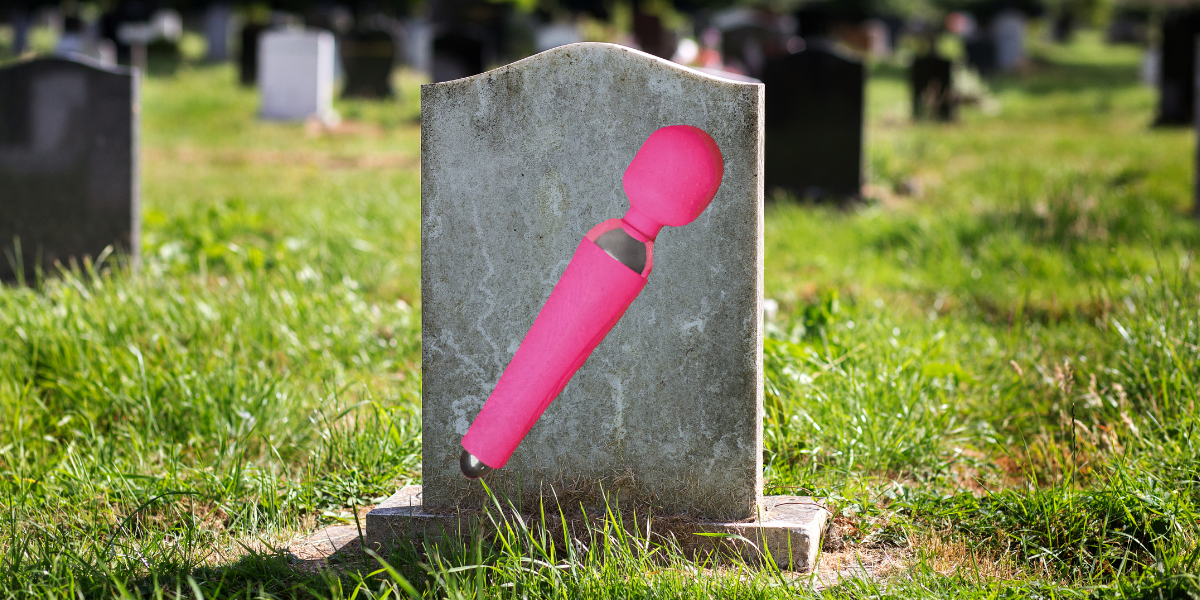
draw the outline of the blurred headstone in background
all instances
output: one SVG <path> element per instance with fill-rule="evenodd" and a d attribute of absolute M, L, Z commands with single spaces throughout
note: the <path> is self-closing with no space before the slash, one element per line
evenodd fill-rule
<path fill-rule="evenodd" d="M 844 54 L 826 36 L 809 34 L 805 39 L 806 49 L 767 62 L 762 79 L 766 87 L 766 123 L 765 182 L 768 190 L 782 188 L 801 198 L 852 197 L 861 195 L 865 70 L 862 63 Z"/>
<path fill-rule="evenodd" d="M 117 64 L 117 52 L 115 44 L 109 40 L 97 37 L 93 28 L 89 28 L 85 22 L 76 15 L 63 18 L 63 30 L 56 48 L 55 53 L 66 58 L 81 56 L 93 59 L 102 64 L 111 66 Z"/>
<path fill-rule="evenodd" d="M 952 81 L 952 62 L 931 53 L 916 57 L 910 67 L 909 80 L 911 91 L 913 116 L 914 120 L 933 119 L 939 121 L 950 121 L 954 119 L 956 105 Z"/>
<path fill-rule="evenodd" d="M 767 61 L 788 54 L 787 41 L 793 36 L 797 22 L 792 16 L 784 17 L 762 10 L 739 7 L 721 12 L 713 17 L 712 26 L 721 32 L 722 69 L 756 78 L 761 78 Z"/>
<path fill-rule="evenodd" d="M 481 73 L 500 58 L 507 37 L 506 24 L 509 20 L 511 9 L 509 5 L 483 0 L 439 0 L 433 4 L 430 19 L 431 29 L 428 37 L 430 54 L 429 69 L 434 82 L 448 81 Z"/>
<path fill-rule="evenodd" d="M 1160 49 L 1156 48 L 1147 48 L 1139 65 L 1139 79 L 1143 85 L 1150 86 L 1157 86 L 1161 73 L 1161 61 L 1162 57 Z"/>
<path fill-rule="evenodd" d="M 1117 10 L 1106 31 L 1106 41 L 1111 44 L 1144 44 L 1148 41 L 1149 23 L 1149 8 L 1125 7 Z"/>
<path fill-rule="evenodd" d="M 884 20 L 877 18 L 872 18 L 863 23 L 869 39 L 869 53 L 875 57 L 885 57 L 890 55 L 893 47 L 891 36 L 891 32 L 888 25 Z"/>
<path fill-rule="evenodd" d="M 1195 152 L 1194 162 L 1193 185 L 1193 217 L 1200 217 L 1200 146 L 1198 146 Z M 1200 35 L 1194 39 L 1194 51 L 1193 55 L 1195 68 L 1200 69 Z M 1200 110 L 1194 110 L 1194 117 L 1195 121 L 1194 128 L 1196 134 L 1200 136 Z M 1200 86 L 1200 73 L 1195 73 L 1195 80 L 1198 86 Z M 1194 94 L 1200 96 L 1200 90 L 1194 90 Z"/>
<path fill-rule="evenodd" d="M 146 48 L 147 72 L 152 75 L 173 75 L 178 69 L 182 62 L 182 55 L 179 45 L 183 30 L 181 14 L 173 9 L 160 9 L 154 13 L 151 19 L 151 25 L 152 39 Z"/>
<path fill-rule="evenodd" d="M 1075 26 L 1075 17 L 1070 11 L 1063 9 L 1054 19 L 1051 26 L 1051 37 L 1054 42 L 1062 44 L 1070 42 L 1073 39 Z"/>
<path fill-rule="evenodd" d="M 1183 125 L 1193 125 L 1195 89 L 1195 40 L 1200 31 L 1200 8 L 1189 7 L 1169 11 L 1164 18 L 1162 26 L 1160 73 L 1158 79 L 1159 91 L 1158 112 L 1155 125 L 1160 126 Z"/>
<path fill-rule="evenodd" d="M 992 21 L 989 28 L 993 39 L 995 51 L 995 64 L 998 70 L 1006 72 L 1015 70 L 1021 66 L 1025 59 L 1025 52 L 1026 22 L 1023 14 L 1015 10 L 1006 10 L 997 15 Z"/>
<path fill-rule="evenodd" d="M 27 2 L 15 1 L 7 7 L 0 7 L 1 8 L 7 8 L 8 16 L 8 20 L 13 30 L 13 36 L 11 49 L 13 56 L 19 56 L 28 48 L 28 38 L 31 25 L 30 11 Z"/>
<path fill-rule="evenodd" d="M 635 42 L 643 51 L 658 57 L 668 59 L 674 54 L 677 42 L 674 32 L 665 27 L 660 16 L 642 10 L 644 3 L 637 0 L 633 1 L 633 21 L 632 26 Z"/>
<path fill-rule="evenodd" d="M 251 87 L 257 85 L 258 77 L 258 59 L 260 38 L 267 28 L 261 24 L 248 22 L 243 25 L 240 34 L 239 69 L 239 80 L 241 85 Z"/>
<path fill-rule="evenodd" d="M 343 37 L 340 44 L 340 52 L 345 75 L 345 83 L 342 94 L 343 98 L 392 98 L 395 94 L 391 82 L 391 77 L 395 63 L 396 45 L 391 34 L 387 31 L 377 30 L 365 31 L 359 30 L 350 33 Z"/>
<path fill-rule="evenodd" d="M 461 27 L 449 28 L 435 35 L 432 41 L 431 77 L 434 83 L 463 78 L 483 72 L 485 67 L 485 45 L 484 34 L 476 27 Z"/>
<path fill-rule="evenodd" d="M 267 31 L 260 36 L 259 49 L 258 81 L 261 92 L 261 118 L 273 120 L 305 120 L 312 117 L 326 123 L 336 122 L 337 117 L 332 108 L 335 52 L 333 35 L 327 31 L 317 30 L 284 29 Z"/>
<path fill-rule="evenodd" d="M 995 72 L 997 66 L 996 47 L 991 37 L 978 32 L 964 40 L 964 49 L 966 54 L 968 65 L 976 69 L 980 75 L 989 76 Z"/>
<path fill-rule="evenodd" d="M 132 46 L 126 39 L 132 33 L 140 33 L 144 30 L 147 35 L 138 37 L 149 37 L 149 24 L 154 13 L 154 7 L 150 2 L 142 0 L 121 0 L 114 5 L 112 9 L 102 15 L 100 19 L 100 31 L 101 37 L 108 39 L 116 45 L 118 63 L 124 65 L 133 65 Z M 121 32 L 124 27 L 126 35 L 122 37 Z M 147 45 L 150 40 L 146 39 Z"/>
<path fill-rule="evenodd" d="M 303 16 L 304 26 L 310 29 L 321 29 L 329 31 L 339 37 L 351 31 L 354 26 L 354 15 L 347 7 L 327 2 L 321 2 L 305 12 Z"/>
<path fill-rule="evenodd" d="M 71 259 L 96 258 L 109 246 L 136 257 L 138 250 L 137 136 L 137 79 L 130 70 L 63 58 L 44 58 L 0 67 L 0 191 L 0 245 L 6 253 L 0 257 L 0 280 L 33 280 L 36 269 L 51 270 L 57 261 L 67 265 Z M 14 238 L 19 239 L 19 261 Z"/>
<path fill-rule="evenodd" d="M 224 62 L 230 59 L 229 48 L 234 19 L 232 7 L 228 2 L 212 2 L 204 11 L 204 31 L 207 44 L 206 59 L 210 62 Z"/>
<path fill-rule="evenodd" d="M 554 22 L 538 26 L 535 31 L 535 51 L 540 52 L 560 46 L 583 41 L 577 24 L 573 22 Z"/>

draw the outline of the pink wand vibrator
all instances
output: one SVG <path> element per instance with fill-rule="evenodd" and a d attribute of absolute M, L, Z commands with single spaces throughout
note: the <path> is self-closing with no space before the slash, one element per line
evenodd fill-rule
<path fill-rule="evenodd" d="M 502 468 L 538 419 L 617 322 L 644 287 L 653 266 L 653 242 L 663 226 L 679 227 L 690 223 L 706 209 L 720 186 L 723 174 L 722 156 L 716 143 L 704 130 L 684 124 L 657 129 L 643 144 L 623 175 L 623 186 L 631 207 L 621 219 L 611 219 L 593 228 L 580 243 L 571 260 L 497 384 L 462 440 L 461 470 L 468 478 L 477 478 L 491 470 Z"/>

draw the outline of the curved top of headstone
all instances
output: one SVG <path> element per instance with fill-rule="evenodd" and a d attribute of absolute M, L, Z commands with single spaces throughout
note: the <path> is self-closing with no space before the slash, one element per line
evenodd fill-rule
<path fill-rule="evenodd" d="M 464 83 L 501 75 L 507 72 L 527 68 L 533 63 L 557 59 L 561 56 L 576 57 L 580 59 L 602 57 L 612 60 L 626 59 L 635 62 L 657 63 L 661 67 L 667 67 L 683 75 L 696 78 L 698 80 L 724 83 L 734 85 L 762 85 L 748 81 L 738 81 L 693 69 L 655 56 L 636 49 L 616 44 L 599 42 L 579 42 L 556 47 L 515 62 L 475 75 L 459 79 L 436 83 L 425 84 L 421 87 Z"/>

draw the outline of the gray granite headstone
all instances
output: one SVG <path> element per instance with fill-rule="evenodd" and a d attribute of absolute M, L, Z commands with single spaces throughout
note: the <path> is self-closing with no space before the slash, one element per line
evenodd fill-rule
<path fill-rule="evenodd" d="M 0 69 L 0 246 L 15 256 L 14 237 L 19 238 L 25 278 L 30 281 L 37 261 L 48 270 L 58 261 L 67 264 L 70 258 L 97 257 L 108 245 L 137 257 L 139 222 L 137 179 L 138 80 L 131 69 L 101 67 L 96 63 L 52 58 L 22 62 Z M 0 253 L 0 279 L 10 280 L 18 276 L 7 256 Z"/>
<path fill-rule="evenodd" d="M 763 85 L 714 78 L 625 47 L 598 43 L 565 45 L 472 78 L 422 86 L 423 494 L 426 509 L 480 505 L 483 487 L 462 477 L 458 464 L 461 438 L 486 400 L 585 234 L 598 223 L 624 215 L 629 205 L 620 185 L 623 172 L 647 136 L 661 127 L 683 123 L 704 129 L 715 139 L 724 157 L 724 182 L 710 206 L 695 222 L 681 228 L 665 228 L 656 240 L 649 284 L 541 418 L 504 468 L 484 476 L 492 490 L 527 505 L 554 493 L 560 500 L 597 501 L 602 489 L 621 498 L 703 518 L 742 519 L 754 514 L 761 496 L 762 440 Z"/>

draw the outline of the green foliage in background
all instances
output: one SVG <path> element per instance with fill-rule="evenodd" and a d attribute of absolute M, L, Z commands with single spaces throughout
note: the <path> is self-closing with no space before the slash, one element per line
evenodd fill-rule
<path fill-rule="evenodd" d="M 337 128 L 259 122 L 255 92 L 236 87 L 232 67 L 185 65 L 175 77 L 146 80 L 142 103 L 144 224 L 142 264 L 136 273 L 118 255 L 46 275 L 37 288 L 0 288 L 0 597 L 309 597 L 313 598 L 470 597 L 1200 598 L 1200 455 L 1196 401 L 1200 372 L 1200 290 L 1192 255 L 1200 230 L 1190 217 L 1193 137 L 1187 130 L 1151 130 L 1154 96 L 1136 83 L 1136 50 L 1105 48 L 1090 34 L 1068 47 L 1038 47 L 1030 74 L 993 82 L 955 125 L 911 124 L 903 69 L 885 62 L 875 66 L 869 90 L 869 183 L 863 203 L 836 208 L 775 197 L 766 210 L 766 292 L 781 305 L 765 339 L 765 482 L 768 493 L 812 494 L 824 502 L 847 549 L 824 557 L 824 565 L 887 557 L 887 573 L 814 592 L 811 579 L 767 566 L 696 564 L 644 529 L 654 521 L 609 505 L 591 528 L 570 539 L 553 538 L 555 511 L 521 522 L 491 512 L 499 533 L 439 547 L 404 547 L 387 556 L 358 555 L 317 573 L 283 549 L 324 524 L 361 522 L 361 510 L 420 477 L 419 108 L 415 77 L 401 73 L 399 101 L 338 103 L 345 122 Z"/>

